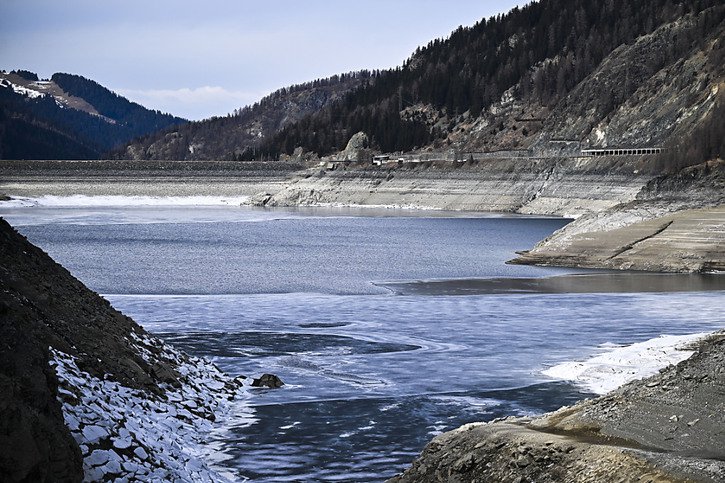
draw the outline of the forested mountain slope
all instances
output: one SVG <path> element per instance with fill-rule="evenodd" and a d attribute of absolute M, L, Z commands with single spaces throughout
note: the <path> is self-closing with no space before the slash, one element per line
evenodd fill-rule
<path fill-rule="evenodd" d="M 186 123 L 184 119 L 147 109 L 116 94 L 93 81 L 77 75 L 55 73 L 50 80 L 40 80 L 36 74 L 26 71 L 15 71 L 8 73 L 1 71 L 0 76 L 0 159 L 98 159 L 102 154 L 139 136 L 175 125 Z"/>
<path fill-rule="evenodd" d="M 228 115 L 195 122 L 150 135 L 131 144 L 126 149 L 118 150 L 113 156 L 120 158 L 162 160 L 211 160 L 220 159 L 225 160 L 255 157 L 257 146 L 285 126 L 298 121 L 325 108 L 368 80 L 372 74 L 366 71 L 360 71 L 280 89 L 251 106 L 236 110 Z"/>
<path fill-rule="evenodd" d="M 341 151 L 354 133 L 365 132 L 373 148 L 383 152 L 429 150 L 485 151 L 536 147 L 551 140 L 572 140 L 593 147 L 663 146 L 687 143 L 695 136 L 699 147 L 693 163 L 720 153 L 722 109 L 725 50 L 723 45 L 725 5 L 716 0 L 678 2 L 671 0 L 646 0 L 635 3 L 625 1 L 543 0 L 465 28 L 459 28 L 446 40 L 436 40 L 416 52 L 402 67 L 377 74 L 340 102 L 290 125 L 261 145 L 254 155 L 273 158 L 300 147 L 323 156 Z"/>

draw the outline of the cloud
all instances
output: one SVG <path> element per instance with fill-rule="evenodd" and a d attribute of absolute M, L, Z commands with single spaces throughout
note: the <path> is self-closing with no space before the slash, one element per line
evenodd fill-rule
<path fill-rule="evenodd" d="M 148 108 L 158 110 L 194 120 L 201 119 L 230 112 L 237 108 L 254 103 L 262 97 L 265 93 L 231 90 L 218 86 L 203 86 L 192 88 L 187 87 L 176 89 L 149 89 L 145 90 L 133 89 L 114 89 L 117 93 Z"/>

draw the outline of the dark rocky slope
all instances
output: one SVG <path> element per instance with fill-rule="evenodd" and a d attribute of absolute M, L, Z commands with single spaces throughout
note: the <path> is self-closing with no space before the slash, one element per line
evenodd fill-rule
<path fill-rule="evenodd" d="M 510 418 L 490 423 L 473 423 L 435 438 L 405 473 L 391 480 L 395 482 L 463 482 L 486 481 L 517 482 L 584 482 L 621 481 L 662 482 L 723 481 L 725 477 L 725 453 L 722 445 L 725 428 L 725 336 L 722 332 L 701 342 L 692 357 L 649 378 L 627 384 L 605 396 L 582 402 L 536 418 Z"/>
<path fill-rule="evenodd" d="M 114 309 L 106 300 L 87 288 L 41 250 L 31 244 L 0 218 L 0 431 L 0 481 L 79 481 L 84 478 L 92 480 L 124 476 L 138 478 L 216 478 L 204 461 L 189 462 L 193 458 L 183 451 L 194 444 L 195 458 L 204 453 L 199 431 L 210 427 L 226 401 L 233 397 L 238 385 L 205 361 L 191 358 L 170 348 L 148 334 L 132 320 Z"/>
<path fill-rule="evenodd" d="M 3 389 L 0 393 L 0 441 L 0 478 L 4 481 L 50 481 L 82 479 L 81 453 L 64 422 L 58 395 L 58 379 L 49 365 L 49 347 L 77 356 L 79 365 L 90 373 L 102 378 L 105 374 L 132 387 L 158 392 L 158 380 L 175 381 L 178 376 L 171 367 L 151 366 L 139 356 L 128 340 L 130 333 L 145 334 L 142 328 L 112 308 L 107 301 L 88 289 L 65 269 L 51 260 L 43 251 L 29 243 L 6 222 L 0 218 L 0 303 L 2 343 L 0 354 L 0 377 Z"/>

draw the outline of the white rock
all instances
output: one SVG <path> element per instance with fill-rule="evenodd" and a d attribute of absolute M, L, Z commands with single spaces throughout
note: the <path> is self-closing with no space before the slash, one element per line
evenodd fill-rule
<path fill-rule="evenodd" d="M 78 431 L 79 429 L 79 421 L 74 415 L 70 414 L 66 414 L 64 419 L 65 419 L 66 424 L 71 431 Z"/>
<path fill-rule="evenodd" d="M 103 469 L 105 473 L 116 474 L 121 474 L 122 472 L 121 464 L 117 461 L 114 460 L 110 461 L 104 465 Z"/>
<path fill-rule="evenodd" d="M 125 449 L 129 448 L 132 444 L 132 439 L 130 438 L 124 438 L 116 437 L 113 441 L 113 446 L 118 449 Z"/>
<path fill-rule="evenodd" d="M 92 444 L 97 442 L 102 439 L 107 437 L 108 435 L 107 431 L 103 428 L 99 426 L 95 425 L 90 425 L 84 427 L 82 431 L 83 437 L 87 442 Z"/>
<path fill-rule="evenodd" d="M 138 447 L 134 449 L 134 454 L 140 458 L 141 460 L 145 460 L 148 458 L 148 454 L 144 448 L 142 447 Z"/>
<path fill-rule="evenodd" d="M 84 462 L 91 466 L 101 466 L 105 464 L 109 461 L 109 456 L 108 451 L 104 450 L 94 450 L 89 456 L 85 458 Z"/>
<path fill-rule="evenodd" d="M 141 468 L 141 466 L 136 463 L 132 461 L 124 461 L 122 464 L 123 469 L 127 472 L 129 473 L 133 473 L 138 472 Z"/>
<path fill-rule="evenodd" d="M 84 468 L 84 477 L 83 482 L 94 482 L 103 481 L 105 476 L 102 468 L 98 467 L 92 467 L 88 468 Z"/>

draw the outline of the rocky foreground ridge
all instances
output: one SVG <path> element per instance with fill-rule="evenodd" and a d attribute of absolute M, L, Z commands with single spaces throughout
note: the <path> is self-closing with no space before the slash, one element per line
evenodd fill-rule
<path fill-rule="evenodd" d="M 236 417 L 245 406 L 238 404 L 243 394 L 240 383 L 226 376 L 208 362 L 180 353 L 151 336 L 132 320 L 114 309 L 107 301 L 87 288 L 67 271 L 0 219 L 0 421 L 0 481 L 100 481 L 123 477 L 128 481 L 171 480 L 226 481 L 225 475 L 208 463 L 212 449 L 204 442 L 210 432 L 218 429 L 226 414 L 234 408 Z"/>
<path fill-rule="evenodd" d="M 488 423 L 473 423 L 439 436 L 429 443 L 419 458 L 401 475 L 390 480 L 395 483 L 414 482 L 463 482 L 486 481 L 517 482 L 584 482 L 623 481 L 658 482 L 725 481 L 725 398 L 725 333 L 721 332 L 698 343 L 697 351 L 692 357 L 649 378 L 629 383 L 604 396 L 534 418 L 509 418 Z"/>

